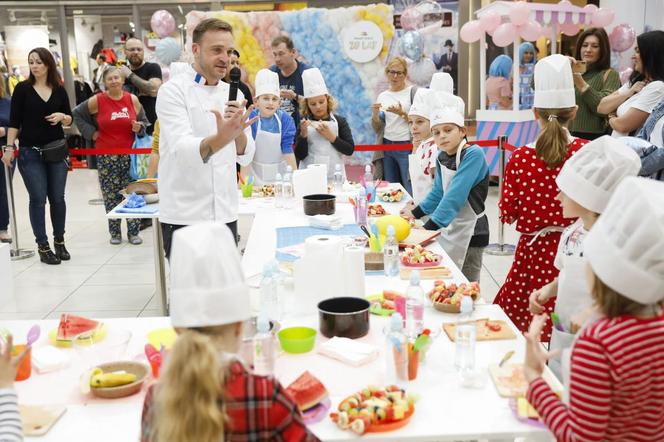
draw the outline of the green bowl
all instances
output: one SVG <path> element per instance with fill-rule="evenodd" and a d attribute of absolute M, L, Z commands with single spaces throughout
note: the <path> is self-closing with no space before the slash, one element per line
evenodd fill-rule
<path fill-rule="evenodd" d="M 295 354 L 302 353 L 306 353 L 312 350 L 314 346 L 317 333 L 315 329 L 304 327 L 289 327 L 278 332 L 278 336 L 282 349 L 286 352 Z"/>

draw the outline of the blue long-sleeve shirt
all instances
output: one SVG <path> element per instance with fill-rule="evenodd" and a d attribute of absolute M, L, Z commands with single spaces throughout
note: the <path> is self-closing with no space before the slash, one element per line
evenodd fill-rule
<path fill-rule="evenodd" d="M 457 216 L 462 207 L 468 202 L 477 214 L 482 213 L 488 192 L 488 183 L 489 171 L 483 150 L 477 146 L 473 145 L 465 149 L 457 172 L 447 187 L 447 191 L 443 191 L 442 180 L 441 163 L 452 170 L 456 169 L 456 160 L 455 155 L 449 155 L 444 152 L 440 153 L 437 163 L 437 171 L 432 189 L 422 202 L 412 212 L 418 219 L 425 215 L 430 215 L 430 220 L 425 227 L 437 229 L 441 227 L 447 227 Z M 488 221 L 485 216 L 478 219 L 471 245 L 480 247 L 488 244 Z"/>
<path fill-rule="evenodd" d="M 282 154 L 289 154 L 293 153 L 293 147 L 296 131 L 295 123 L 292 117 L 280 109 L 278 109 L 276 114 L 269 118 L 260 118 L 261 130 L 271 133 L 279 133 L 279 124 L 276 118 L 279 118 L 281 122 L 281 148 Z M 255 141 L 257 136 L 258 124 L 258 120 L 251 124 L 252 135 Z M 259 111 L 254 108 L 249 117 L 250 119 L 260 114 Z M 257 150 L 264 148 L 257 144 L 256 147 Z"/>

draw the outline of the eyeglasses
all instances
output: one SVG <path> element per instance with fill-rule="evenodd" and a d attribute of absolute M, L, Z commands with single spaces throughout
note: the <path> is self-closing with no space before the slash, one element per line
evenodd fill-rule
<path fill-rule="evenodd" d="M 405 74 L 406 73 L 402 71 L 398 71 L 390 70 L 386 72 L 388 73 L 386 74 L 396 76 L 401 76 Z"/>

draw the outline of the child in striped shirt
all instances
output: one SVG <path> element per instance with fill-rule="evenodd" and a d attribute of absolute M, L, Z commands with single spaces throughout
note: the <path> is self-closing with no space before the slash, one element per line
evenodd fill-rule
<path fill-rule="evenodd" d="M 4 345 L 0 345 L 0 441 L 5 442 L 18 442 L 23 441 L 23 436 L 21 419 L 18 408 L 18 398 L 16 392 L 13 387 L 14 380 L 19 366 L 30 350 L 30 348 L 26 348 L 20 355 L 12 357 L 11 350 L 13 346 L 13 337 L 9 335 Z"/>
<path fill-rule="evenodd" d="M 535 316 L 528 331 L 524 374 L 529 383 L 527 398 L 559 441 L 661 441 L 664 434 L 664 318 L 662 311 L 664 292 L 664 183 L 630 176 L 618 186 L 607 207 L 586 237 L 584 244 L 584 255 L 588 264 L 586 275 L 593 300 L 602 317 L 581 330 L 570 351 L 563 351 L 562 362 L 563 379 L 566 386 L 564 399 L 560 400 L 542 378 L 545 363 L 553 354 L 544 351 L 538 340 L 546 320 L 544 315 Z"/>

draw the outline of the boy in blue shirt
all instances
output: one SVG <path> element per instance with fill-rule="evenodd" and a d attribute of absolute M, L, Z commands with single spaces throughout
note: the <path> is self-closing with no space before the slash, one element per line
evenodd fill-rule
<path fill-rule="evenodd" d="M 489 172 L 483 151 L 479 146 L 467 144 L 464 117 L 464 103 L 460 98 L 445 92 L 435 92 L 431 122 L 431 132 L 438 148 L 437 169 L 433 187 L 425 199 L 417 206 L 410 202 L 402 211 L 402 215 L 408 218 L 421 218 L 428 214 L 429 218 L 423 227 L 429 230 L 441 230 L 439 241 L 446 252 L 470 281 L 479 281 L 482 263 L 482 254 L 489 241 L 488 219 L 484 213 L 489 184 Z"/>

